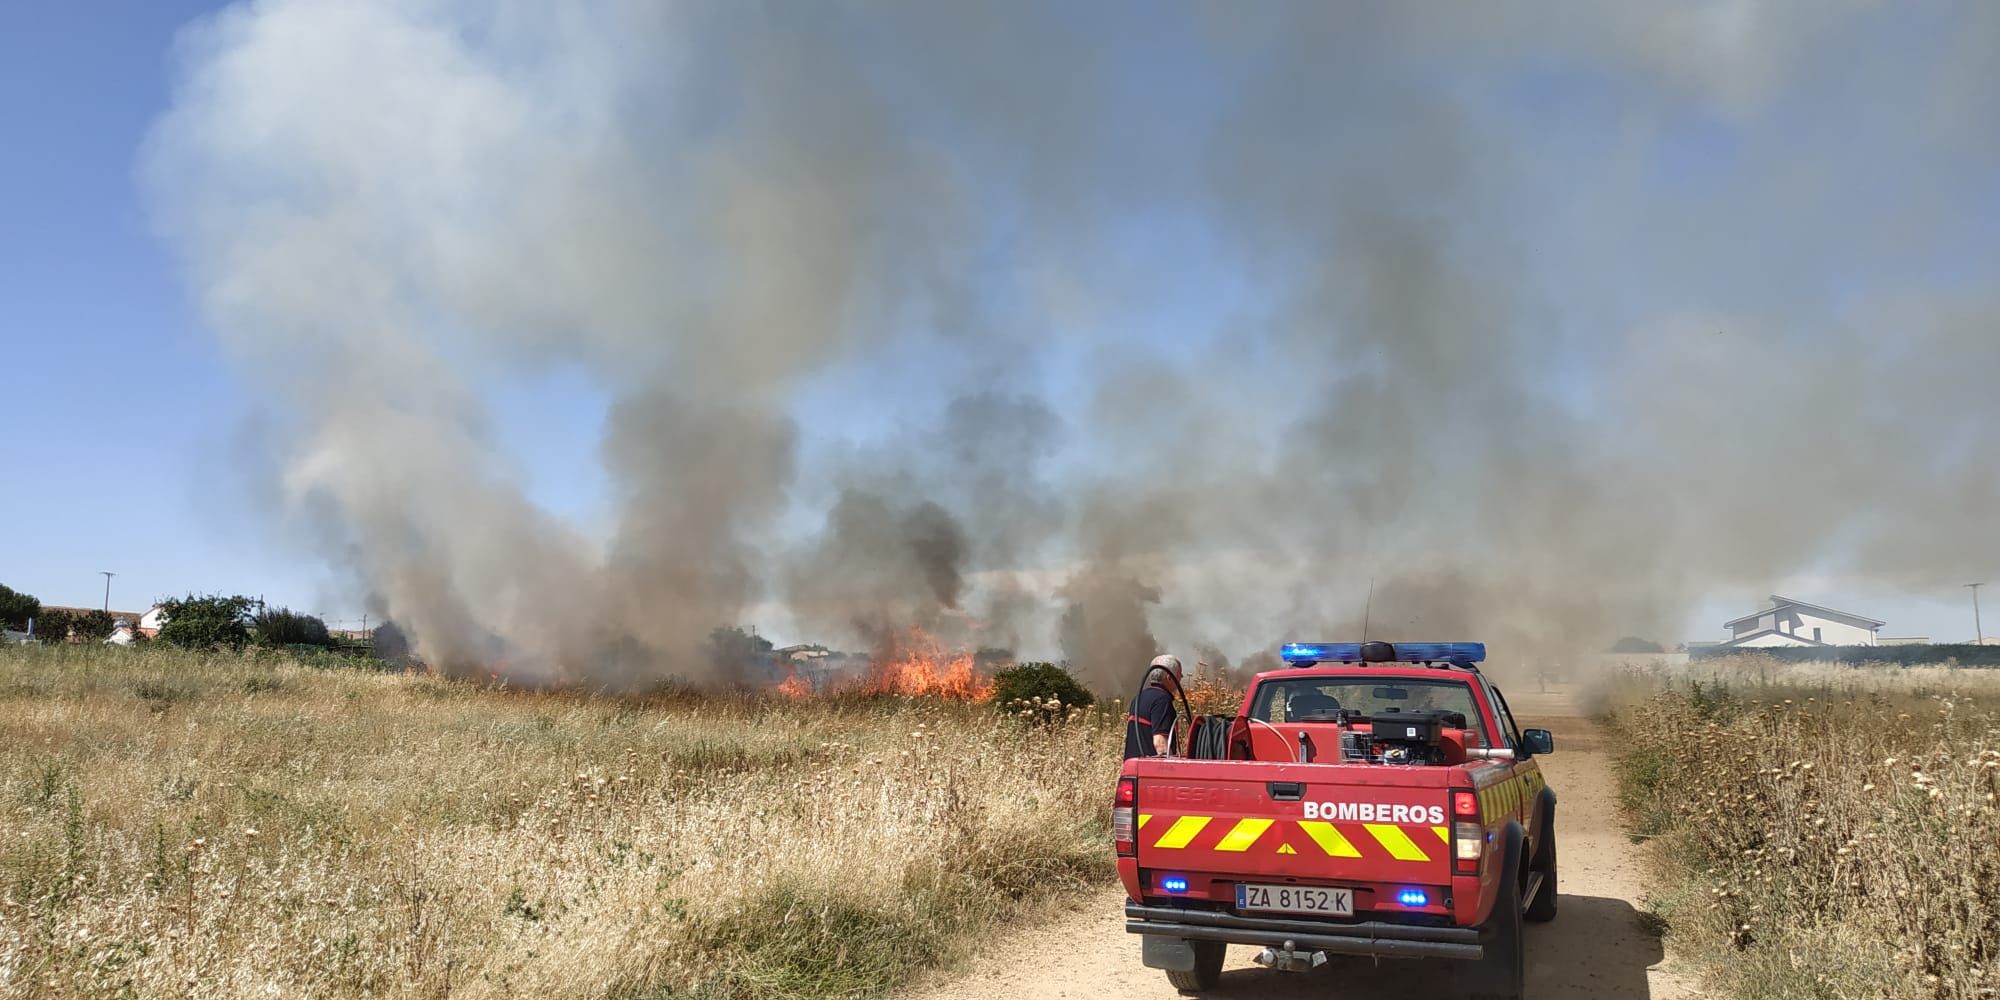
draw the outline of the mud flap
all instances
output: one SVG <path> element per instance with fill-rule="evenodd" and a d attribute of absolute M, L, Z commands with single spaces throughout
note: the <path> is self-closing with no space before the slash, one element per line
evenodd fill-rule
<path fill-rule="evenodd" d="M 1190 942 L 1185 939 L 1147 934 L 1141 935 L 1142 947 L 1142 963 L 1146 967 L 1170 971 L 1189 972 L 1196 968 L 1197 961 L 1194 949 Z"/>

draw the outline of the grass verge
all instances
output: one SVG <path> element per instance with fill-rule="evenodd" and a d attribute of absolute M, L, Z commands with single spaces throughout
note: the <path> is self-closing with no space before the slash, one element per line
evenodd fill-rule
<path fill-rule="evenodd" d="M 1788 668 L 1748 658 L 1691 673 L 1631 675 L 1610 696 L 1603 714 L 1617 738 L 1620 795 L 1638 834 L 1652 839 L 1661 888 L 1652 901 L 1679 953 L 1702 965 L 1711 984 L 1741 998 L 1875 998 L 1959 1000 L 2000 996 L 2000 673 L 1975 671 Z"/>

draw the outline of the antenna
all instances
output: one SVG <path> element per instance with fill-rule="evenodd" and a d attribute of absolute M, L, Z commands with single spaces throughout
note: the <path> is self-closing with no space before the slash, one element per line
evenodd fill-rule
<path fill-rule="evenodd" d="M 1361 640 L 1366 643 L 1369 624 L 1372 613 L 1372 597 L 1375 584 L 1374 578 L 1371 576 L 1366 602 L 1364 608 L 1364 620 L 1362 629 Z"/>

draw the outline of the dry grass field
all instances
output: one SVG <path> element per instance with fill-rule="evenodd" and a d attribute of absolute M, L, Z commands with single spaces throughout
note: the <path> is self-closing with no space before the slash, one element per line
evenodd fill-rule
<path fill-rule="evenodd" d="M 73 647 L 0 651 L 0 996 L 289 996 L 823 997 L 871 994 L 962 951 L 969 940 L 1038 895 L 1104 880 L 1110 868 L 1103 823 L 1121 734 L 1094 716 L 1047 728 L 1022 725 L 981 706 L 891 699 L 805 700 L 755 696 L 618 699 L 499 690 L 423 676 L 306 668 L 282 659 Z"/>
<path fill-rule="evenodd" d="M 1697 960 L 1724 994 L 1764 1000 L 1797 998 L 1967 1000 L 2000 996 L 2000 711 L 2000 670 L 1790 668 L 1749 657 L 1690 672 L 1631 674 L 1609 694 L 1606 712 L 1621 740 L 1621 789 L 1638 833 L 1653 838 L 1663 880 L 1653 903 L 1678 953 Z"/>

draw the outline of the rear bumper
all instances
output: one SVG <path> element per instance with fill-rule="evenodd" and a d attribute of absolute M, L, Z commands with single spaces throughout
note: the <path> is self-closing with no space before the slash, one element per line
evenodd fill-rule
<path fill-rule="evenodd" d="M 1483 953 L 1477 928 L 1416 926 L 1377 921 L 1342 923 L 1240 916 L 1224 912 L 1141 905 L 1128 901 L 1126 907 L 1128 933 L 1183 939 L 1290 948 L 1301 951 L 1324 951 L 1330 954 L 1407 958 L 1480 959 Z"/>

